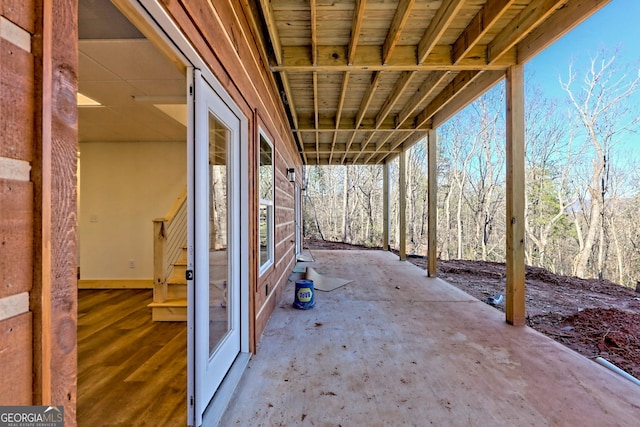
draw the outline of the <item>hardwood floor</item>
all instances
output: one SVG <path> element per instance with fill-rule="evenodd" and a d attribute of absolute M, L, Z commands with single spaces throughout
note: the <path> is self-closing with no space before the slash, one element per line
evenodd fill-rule
<path fill-rule="evenodd" d="M 152 299 L 152 290 L 78 290 L 78 389 L 77 420 L 79 426 L 186 426 L 186 367 L 187 355 L 186 322 L 151 322 L 151 310 L 146 306 Z"/>

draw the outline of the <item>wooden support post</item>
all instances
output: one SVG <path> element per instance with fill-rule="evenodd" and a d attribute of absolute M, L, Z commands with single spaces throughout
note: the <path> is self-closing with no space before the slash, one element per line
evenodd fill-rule
<path fill-rule="evenodd" d="M 399 239 L 399 254 L 400 260 L 406 260 L 406 157 L 407 153 L 403 150 L 399 157 L 399 225 L 398 229 Z"/>
<path fill-rule="evenodd" d="M 428 131 L 428 242 L 427 265 L 427 273 L 429 277 L 437 277 L 437 134 L 435 128 Z"/>
<path fill-rule="evenodd" d="M 382 247 L 383 245 L 383 250 L 388 251 L 389 249 L 389 229 L 390 231 L 389 222 L 389 205 L 390 207 L 389 198 L 389 165 L 386 161 L 383 165 L 383 240 Z"/>
<path fill-rule="evenodd" d="M 521 326 L 525 324 L 525 275 L 524 216 L 525 171 L 524 162 L 525 158 L 524 145 L 524 82 L 522 65 L 515 65 L 507 69 L 506 84 L 506 228 L 506 322 L 516 326 Z"/>

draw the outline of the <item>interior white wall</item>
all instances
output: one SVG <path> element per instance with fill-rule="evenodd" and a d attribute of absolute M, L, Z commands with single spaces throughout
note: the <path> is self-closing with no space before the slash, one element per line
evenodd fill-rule
<path fill-rule="evenodd" d="M 80 143 L 80 155 L 82 163 L 82 174 L 80 182 L 80 204 L 78 226 L 80 245 L 80 269 L 81 279 L 91 280 L 108 279 L 153 279 L 153 229 L 152 220 L 165 215 L 186 184 L 186 143 L 151 143 L 147 142 L 117 143 Z M 130 260 L 134 260 L 136 268 L 129 268 Z"/>

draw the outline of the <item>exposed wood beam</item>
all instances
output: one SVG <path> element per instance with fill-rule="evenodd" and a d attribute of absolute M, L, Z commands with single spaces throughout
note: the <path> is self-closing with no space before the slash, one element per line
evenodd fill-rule
<path fill-rule="evenodd" d="M 486 33 L 503 15 L 516 0 L 489 0 L 476 15 L 454 43 L 452 49 L 452 62 L 455 64 L 465 56 L 473 46 L 475 46 Z"/>
<path fill-rule="evenodd" d="M 377 154 L 386 143 L 386 142 L 395 134 L 391 132 L 387 134 L 385 138 L 384 138 L 376 144 L 375 151 L 369 154 L 365 160 L 364 163 L 368 164 L 371 160 L 374 155 Z"/>
<path fill-rule="evenodd" d="M 341 156 L 340 164 L 344 164 L 346 157 L 349 153 L 354 140 L 356 135 L 356 132 L 352 132 L 347 142 L 345 150 L 342 157 Z"/>
<path fill-rule="evenodd" d="M 354 10 L 354 14 L 352 20 L 351 35 L 347 51 L 347 65 L 353 65 L 355 58 L 356 50 L 361 29 L 362 23 L 364 16 L 364 11 L 366 4 L 366 0 L 356 0 L 356 5 Z"/>
<path fill-rule="evenodd" d="M 313 98 L 314 112 L 314 129 L 318 131 L 319 125 L 319 112 L 318 103 L 319 105 L 318 96 L 319 96 L 318 91 L 318 72 L 313 72 L 312 75 Z"/>
<path fill-rule="evenodd" d="M 399 205 L 398 209 L 399 215 L 399 223 L 398 227 L 399 241 L 399 257 L 401 261 L 406 260 L 406 155 L 406 151 L 402 151 L 399 158 L 399 192 L 398 199 Z"/>
<path fill-rule="evenodd" d="M 370 142 L 374 137 L 377 133 L 373 131 L 371 131 L 365 138 L 360 147 L 360 149 L 355 152 L 355 156 L 353 160 L 352 160 L 355 164 L 360 157 L 363 153 L 364 153 Z"/>
<path fill-rule="evenodd" d="M 260 0 L 261 9 L 264 15 L 264 17 L 267 27 L 267 29 L 277 64 L 281 66 L 283 58 L 281 42 L 277 28 L 277 26 L 271 5 L 271 2 L 268 0 Z"/>
<path fill-rule="evenodd" d="M 524 136 L 525 132 L 524 105 L 524 88 L 523 65 L 516 65 L 507 70 L 506 91 L 506 301 L 505 305 L 506 321 L 514 326 L 524 326 L 526 321 L 525 292 L 525 248 L 524 244 L 525 232 L 524 224 L 525 186 L 525 149 Z"/>
<path fill-rule="evenodd" d="M 382 166 L 383 170 L 383 234 L 383 250 L 388 251 L 389 249 L 389 232 L 390 228 L 389 219 L 390 206 L 389 199 L 389 164 L 385 162 Z"/>
<path fill-rule="evenodd" d="M 428 130 L 424 130 L 422 131 L 417 131 L 407 137 L 400 139 L 391 145 L 391 151 L 395 151 L 397 149 L 405 150 L 405 151 L 409 149 L 418 142 L 426 137 L 428 133 Z"/>
<path fill-rule="evenodd" d="M 347 91 L 350 76 L 350 72 L 345 72 L 343 78 L 342 84 L 337 107 L 336 111 L 335 124 L 335 130 L 339 129 L 341 118 Z M 337 140 L 338 132 L 336 131 L 333 135 L 332 147 L 331 152 L 329 159 L 329 162 L 331 162 L 333 157 L 333 149 Z"/>
<path fill-rule="evenodd" d="M 437 143 L 437 135 L 435 129 L 430 129 L 427 136 L 428 140 L 427 162 L 428 166 L 428 214 L 427 221 L 428 225 L 427 234 L 427 240 L 428 244 L 427 253 L 427 273 L 429 277 L 437 277 Z"/>
<path fill-rule="evenodd" d="M 465 71 L 458 74 L 436 97 L 424 110 L 417 115 L 414 125 L 417 128 L 422 127 L 428 120 L 432 118 L 435 113 L 442 108 L 449 102 L 468 85 L 482 73 L 478 71 Z"/>
<path fill-rule="evenodd" d="M 487 58 L 489 64 L 495 61 L 508 51 L 524 38 L 527 34 L 538 26 L 543 22 L 559 8 L 568 2 L 568 0 L 543 0 L 532 2 L 515 17 L 488 45 Z"/>
<path fill-rule="evenodd" d="M 381 81 L 383 73 L 382 71 L 377 71 L 373 73 L 370 85 L 368 87 L 364 95 L 354 124 L 354 128 L 358 129 L 363 120 L 367 110 Z"/>
<path fill-rule="evenodd" d="M 398 128 L 406 121 L 420 104 L 425 101 L 442 82 L 449 73 L 446 71 L 437 71 L 430 74 L 422 84 L 411 99 L 409 103 L 403 108 L 396 118 L 395 127 Z"/>
<path fill-rule="evenodd" d="M 314 72 L 312 75 L 313 97 L 314 111 L 314 126 L 317 131 L 319 124 L 318 95 L 318 73 Z M 315 137 L 316 153 L 319 148 L 319 133 L 315 133 Z M 316 160 L 319 161 L 319 156 Z"/>
<path fill-rule="evenodd" d="M 283 64 L 270 66 L 272 71 L 279 71 L 300 72 L 304 73 L 316 71 L 320 72 L 363 71 L 420 71 L 443 70 L 457 71 L 464 70 L 503 70 L 516 63 L 516 53 L 515 48 L 509 50 L 501 57 L 489 64 L 487 60 L 487 45 L 477 45 L 472 47 L 465 57 L 455 64 L 451 63 L 451 45 L 436 46 L 422 64 L 416 64 L 415 55 L 415 46 L 397 45 L 394 54 L 388 61 L 386 65 L 382 63 L 382 47 L 374 45 L 360 45 L 353 61 L 349 62 L 345 53 L 344 46 L 331 46 L 317 46 L 318 60 L 315 67 L 310 59 L 310 46 L 290 46 L 283 50 Z"/>
<path fill-rule="evenodd" d="M 458 112 L 468 105 L 504 78 L 504 72 L 500 71 L 485 71 L 461 91 L 449 102 L 434 115 L 432 119 L 432 127 L 436 128 L 440 126 L 452 117 Z"/>
<path fill-rule="evenodd" d="M 517 45 L 518 59 L 518 63 L 525 63 L 594 13 L 611 1 L 609 0 L 582 0 L 569 2 L 562 8 L 552 15 L 549 19 L 539 26 L 529 34 Z"/>
<path fill-rule="evenodd" d="M 377 141 L 375 145 L 369 144 L 368 147 L 363 149 L 364 143 L 356 143 L 352 144 L 352 149 L 349 154 L 355 154 L 356 151 L 362 151 L 363 154 L 384 153 L 393 153 L 397 154 L 402 148 L 397 148 L 392 151 L 390 144 L 383 144 L 379 147 Z M 322 155 L 326 155 L 327 159 L 331 151 L 331 143 L 320 143 L 317 152 L 316 149 L 315 141 L 304 143 L 304 147 L 308 154 L 313 154 L 318 153 Z M 334 153 L 342 155 L 346 152 L 346 143 L 337 143 L 334 149 Z M 398 145 L 395 142 L 394 145 Z"/>
<path fill-rule="evenodd" d="M 417 64 L 423 64 L 442 36 L 445 31 L 449 26 L 464 3 L 464 0 L 452 0 L 443 2 L 419 43 L 417 51 Z"/>
<path fill-rule="evenodd" d="M 406 88 L 413 78 L 417 72 L 409 71 L 402 73 L 400 77 L 396 82 L 392 91 L 385 101 L 378 114 L 375 121 L 375 127 L 379 128 L 382 124 L 395 104 L 396 104 L 399 98 L 404 92 Z"/>
<path fill-rule="evenodd" d="M 377 71 L 373 73 L 370 85 L 368 87 L 364 95 L 357 115 L 355 121 L 354 125 L 354 129 L 358 129 L 361 123 L 372 100 L 376 90 L 380 83 L 383 72 L 381 71 Z M 356 133 L 354 131 L 347 145 L 347 152 L 348 152 L 355 137 Z M 341 160 L 341 163 L 344 163 L 347 153 L 344 154 Z"/>
<path fill-rule="evenodd" d="M 282 83 L 286 98 L 286 107 L 289 111 L 293 124 L 294 129 L 298 129 L 298 119 L 297 112 L 294 101 L 293 96 L 286 72 L 281 72 L 280 75 Z M 299 131 L 295 131 L 297 135 L 299 143 L 303 145 L 303 141 L 302 135 Z M 304 162 L 307 163 L 308 161 L 306 152 L 303 148 L 302 153 Z"/>
<path fill-rule="evenodd" d="M 312 57 L 311 55 L 313 66 L 317 65 L 317 9 L 316 0 L 310 0 L 310 8 L 311 30 L 311 43 Z"/>
<path fill-rule="evenodd" d="M 402 127 L 396 128 L 394 123 L 393 118 L 388 118 L 381 126 L 376 128 L 374 119 L 370 118 L 363 118 L 358 128 L 354 128 L 353 123 L 344 123 L 348 121 L 343 119 L 339 129 L 335 129 L 334 125 L 335 121 L 333 118 L 325 117 L 320 117 L 319 122 L 319 128 L 315 129 L 313 116 L 299 116 L 299 127 L 292 130 L 306 133 L 323 132 L 341 133 L 348 132 L 367 132 L 373 130 L 377 130 L 381 132 L 392 132 L 396 131 L 401 132 L 412 131 L 416 130 L 411 123 L 405 123 Z M 424 130 L 427 128 L 423 126 Z"/>
<path fill-rule="evenodd" d="M 382 64 L 386 64 L 394 50 L 397 42 L 409 16 L 411 10 L 416 0 L 400 0 L 383 46 Z"/>

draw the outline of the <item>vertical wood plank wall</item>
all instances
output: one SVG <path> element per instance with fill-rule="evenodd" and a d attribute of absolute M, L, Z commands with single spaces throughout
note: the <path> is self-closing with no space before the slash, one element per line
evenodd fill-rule
<path fill-rule="evenodd" d="M 29 310 L 29 295 L 33 280 L 33 209 L 34 187 L 30 177 L 34 153 L 33 129 L 34 125 L 34 56 L 31 50 L 31 37 L 35 30 L 34 2 L 11 2 L 3 0 L 0 4 L 0 131 L 1 135 L 0 144 L 0 376 L 2 383 L 0 390 L 0 405 L 30 405 L 32 401 L 32 314 Z"/>
<path fill-rule="evenodd" d="M 250 164 L 246 176 L 250 183 L 249 205 L 250 215 L 250 262 L 251 316 L 251 350 L 255 352 L 257 342 L 281 295 L 295 261 L 295 219 L 294 184 L 289 182 L 286 176 L 286 168 L 295 168 L 297 184 L 302 186 L 302 164 L 288 125 L 288 121 L 264 53 L 256 45 L 261 36 L 254 28 L 254 19 L 246 3 L 240 0 L 224 0 L 213 2 L 197 2 L 185 0 L 164 0 L 163 4 L 167 12 L 179 26 L 202 57 L 209 65 L 211 70 L 250 121 Z M 275 254 L 274 265 L 259 277 L 258 272 L 258 198 L 256 185 L 258 130 L 259 126 L 267 133 L 274 145 L 275 189 Z"/>
<path fill-rule="evenodd" d="M 0 405 L 65 405 L 65 425 L 75 426 L 76 376 L 76 196 L 77 114 L 75 96 L 77 89 L 77 0 L 0 0 L 0 127 L 2 136 L 0 140 L 0 375 L 3 379 L 0 391 Z"/>

